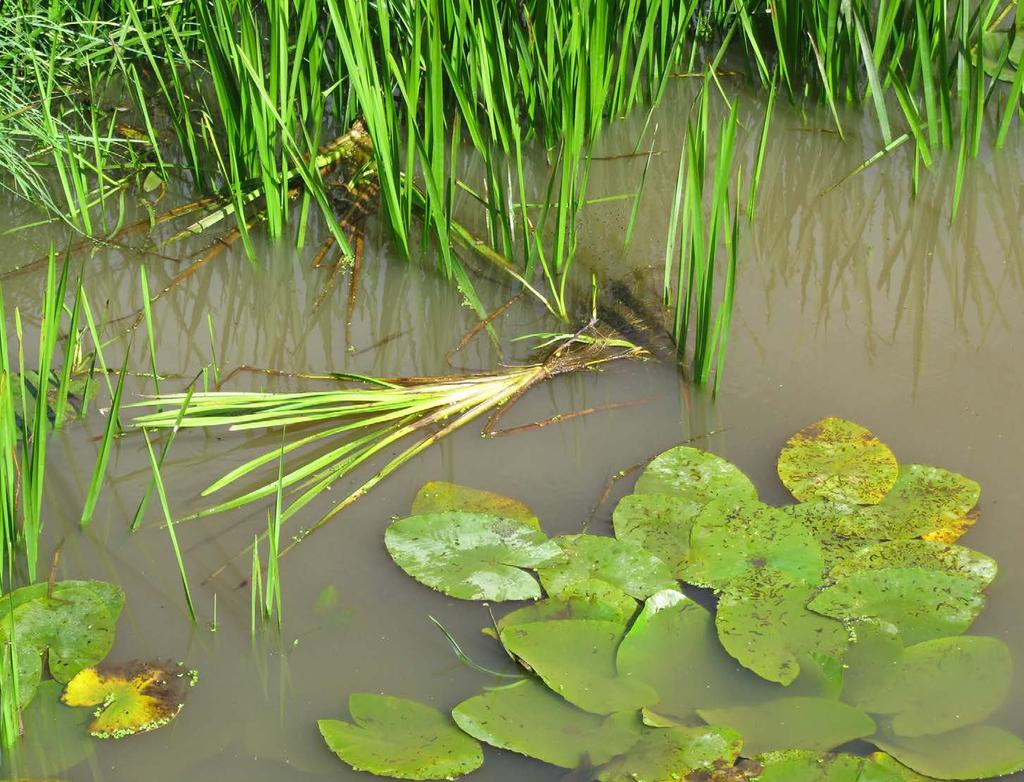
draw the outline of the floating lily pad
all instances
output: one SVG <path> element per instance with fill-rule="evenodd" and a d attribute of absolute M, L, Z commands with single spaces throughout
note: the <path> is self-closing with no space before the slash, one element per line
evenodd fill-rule
<path fill-rule="evenodd" d="M 984 599 L 975 580 L 940 571 L 910 567 L 906 568 L 891 568 L 856 573 L 823 590 L 807 605 L 811 610 L 847 622 L 876 619 L 896 628 L 904 642 L 909 644 L 962 633 L 970 626 L 984 605 Z"/>
<path fill-rule="evenodd" d="M 99 738 L 120 738 L 156 729 L 171 722 L 181 709 L 191 680 L 189 673 L 179 666 L 158 662 L 150 662 L 120 666 L 104 665 L 83 669 L 69 681 L 61 698 L 66 705 L 74 707 L 99 707 L 89 728 L 90 734 Z"/>
<path fill-rule="evenodd" d="M 821 550 L 825 569 L 830 570 L 836 565 L 864 547 L 881 541 L 881 538 L 871 537 L 869 525 L 859 523 L 859 513 L 863 508 L 837 503 L 819 501 L 783 506 L 779 510 L 797 520 L 807 528 L 818 543 Z"/>
<path fill-rule="evenodd" d="M 318 727 L 329 748 L 342 760 L 354 769 L 382 776 L 413 780 L 449 780 L 476 770 L 483 764 L 483 753 L 479 743 L 460 731 L 447 716 L 435 709 L 411 700 L 375 694 L 357 693 L 349 697 L 349 711 L 353 722 L 326 719 L 318 720 Z"/>
<path fill-rule="evenodd" d="M 639 546 L 654 554 L 667 564 L 674 575 L 679 576 L 688 557 L 690 536 L 693 520 L 704 505 L 682 497 L 653 494 L 633 494 L 624 496 L 613 512 L 614 535 L 619 539 Z"/>
<path fill-rule="evenodd" d="M 700 505 L 715 499 L 727 498 L 757 500 L 757 491 L 747 476 L 734 465 L 718 456 L 709 452 L 686 446 L 678 446 L 662 453 L 653 459 L 638 479 L 634 489 L 637 494 L 659 494 L 680 497 Z"/>
<path fill-rule="evenodd" d="M 803 750 L 790 750 L 763 754 L 757 758 L 763 770 L 752 778 L 753 782 L 911 782 L 922 779 L 917 774 L 897 764 L 886 765 L 878 761 L 875 756 L 864 757 L 847 754 L 819 753 Z"/>
<path fill-rule="evenodd" d="M 60 701 L 63 685 L 55 680 L 47 679 L 39 683 L 34 701 L 22 714 L 24 736 L 20 742 L 5 751 L 3 770 L 13 776 L 29 778 L 53 776 L 78 765 L 93 755 L 95 742 L 87 733 L 86 727 L 91 717 L 90 713 L 65 707 Z"/>
<path fill-rule="evenodd" d="M 847 700 L 868 712 L 892 715 L 891 728 L 896 735 L 913 737 L 939 733 L 979 722 L 994 713 L 1005 701 L 1013 678 L 1013 664 L 1009 649 L 1001 640 L 981 635 L 930 640 L 911 646 L 894 655 L 892 650 L 874 640 L 875 659 L 867 665 L 863 651 L 850 662 L 861 668 L 856 687 L 847 693 Z"/>
<path fill-rule="evenodd" d="M 46 653 L 50 673 L 58 682 L 66 683 L 82 669 L 100 662 L 109 652 L 113 645 L 117 616 L 123 603 L 123 595 L 119 588 L 99 582 L 58 582 L 50 592 L 48 584 L 38 584 L 18 590 L 0 599 L 5 608 L 0 621 L 0 642 L 10 642 L 13 622 L 13 638 L 17 652 L 17 666 L 20 705 L 24 707 L 32 700 L 42 675 L 42 658 Z"/>
<path fill-rule="evenodd" d="M 624 626 L 615 622 L 588 620 L 553 620 L 514 625 L 501 632 L 501 640 L 507 650 L 521 660 L 542 679 L 549 688 L 583 710 L 599 714 L 633 710 L 656 702 L 657 694 L 647 684 L 625 677 L 620 677 L 616 669 L 616 652 L 625 630 Z"/>
<path fill-rule="evenodd" d="M 392 558 L 406 573 L 429 587 L 461 599 L 501 601 L 539 598 L 542 594 L 535 578 L 523 569 L 550 565 L 564 558 L 561 549 L 541 532 L 524 522 L 485 514 L 462 512 L 444 512 L 410 517 L 396 521 L 385 532 L 385 543 Z"/>
<path fill-rule="evenodd" d="M 683 569 L 683 579 L 692 584 L 722 590 L 732 581 L 751 569 L 770 567 L 788 574 L 795 580 L 813 583 L 820 582 L 824 567 L 821 552 L 811 533 L 799 522 L 775 508 L 756 501 L 718 501 L 707 504 L 695 519 L 691 535 L 689 561 Z"/>
<path fill-rule="evenodd" d="M 898 478 L 892 488 L 876 506 L 864 509 L 857 521 L 875 536 L 888 539 L 908 539 L 939 531 L 963 518 L 977 504 L 980 494 L 980 487 L 975 481 L 953 472 L 936 467 L 920 465 L 900 465 Z"/>
<path fill-rule="evenodd" d="M 592 578 L 573 582 L 560 591 L 560 597 L 564 599 L 585 599 L 615 606 L 620 617 L 614 621 L 619 621 L 624 624 L 628 622 L 636 612 L 638 607 L 638 601 L 616 586 L 600 579 Z"/>
<path fill-rule="evenodd" d="M 550 598 L 532 603 L 510 612 L 496 621 L 498 631 L 517 625 L 552 620 L 594 620 L 618 623 L 624 627 L 628 619 L 616 605 L 604 602 L 595 598 L 573 597 L 571 598 Z"/>
<path fill-rule="evenodd" d="M 812 654 L 841 658 L 849 642 L 849 633 L 840 622 L 809 611 L 805 606 L 815 593 L 816 586 L 793 579 L 790 575 L 770 568 L 748 571 L 733 580 L 721 596 L 717 607 L 716 622 L 719 637 L 725 649 L 743 665 L 764 678 L 787 685 L 794 681 L 801 670 L 800 659 Z"/>
<path fill-rule="evenodd" d="M 957 519 L 944 521 L 940 528 L 922 535 L 923 539 L 950 544 L 955 543 L 978 522 L 978 512 L 974 510 Z"/>
<path fill-rule="evenodd" d="M 874 763 L 876 767 L 889 771 L 897 775 L 895 778 L 901 782 L 933 782 L 932 778 L 921 775 L 904 765 L 900 763 L 890 755 L 884 752 L 878 751 L 870 754 L 869 757 Z M 863 782 L 869 782 L 867 779 Z"/>
<path fill-rule="evenodd" d="M 997 565 L 995 560 L 981 553 L 965 547 L 924 540 L 915 539 L 887 541 L 863 547 L 852 553 L 828 573 L 831 578 L 838 580 L 860 572 L 885 569 L 891 567 L 911 567 L 938 570 L 972 579 L 982 588 L 991 583 L 997 572 Z"/>
<path fill-rule="evenodd" d="M 660 782 L 683 779 L 692 772 L 734 763 L 742 746 L 742 739 L 738 733 L 727 729 L 711 727 L 674 727 L 668 728 L 644 729 L 640 740 L 627 754 L 614 760 L 602 769 L 596 778 L 602 782 Z"/>
<path fill-rule="evenodd" d="M 1024 742 L 1017 736 L 996 726 L 974 725 L 941 734 L 911 738 L 872 737 L 871 741 L 906 766 L 930 778 L 952 780 L 969 780 L 996 777 L 1024 770 Z"/>
<path fill-rule="evenodd" d="M 414 516 L 453 511 L 476 513 L 512 519 L 523 522 L 540 531 L 540 521 L 536 516 L 524 503 L 492 492 L 443 481 L 432 481 L 424 484 L 414 499 L 410 515 Z"/>
<path fill-rule="evenodd" d="M 826 751 L 852 740 L 872 735 L 875 731 L 875 723 L 868 715 L 853 706 L 829 699 L 802 697 L 784 697 L 753 705 L 699 709 L 698 714 L 708 723 L 732 728 L 744 736 L 744 753 L 752 756 L 767 752 L 789 749 L 800 749 Z"/>
<path fill-rule="evenodd" d="M 583 711 L 551 692 L 538 681 L 527 679 L 508 686 L 488 690 L 459 704 L 453 711 L 453 717 L 460 728 L 471 736 L 493 746 L 513 751 L 564 768 L 576 768 L 585 760 L 594 765 L 600 765 L 629 750 L 640 739 L 640 725 L 634 714 L 617 714 L 605 717 Z"/>
<path fill-rule="evenodd" d="M 792 436 L 783 448 L 778 459 L 778 474 L 783 483 L 797 499 L 802 501 L 825 500 L 863 505 L 879 504 L 895 483 L 898 475 L 898 465 L 894 454 L 870 432 L 860 425 L 843 419 L 830 417 L 809 425 Z"/>
<path fill-rule="evenodd" d="M 602 536 L 578 534 L 560 536 L 552 540 L 566 556 L 560 561 L 538 569 L 542 584 L 549 595 L 558 596 L 575 583 L 590 579 L 597 579 L 613 585 L 634 598 L 643 599 L 658 591 L 676 586 L 676 582 L 667 565 L 651 553 L 633 544 Z"/>

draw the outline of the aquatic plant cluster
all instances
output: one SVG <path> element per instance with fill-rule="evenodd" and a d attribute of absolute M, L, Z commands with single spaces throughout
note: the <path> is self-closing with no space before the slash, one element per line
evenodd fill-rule
<path fill-rule="evenodd" d="M 659 782 L 670 779 L 782 782 L 896 782 L 927 779 L 983 779 L 1024 769 L 1024 740 L 987 720 L 997 713 L 1008 693 L 1013 665 L 1008 647 L 998 638 L 965 634 L 985 603 L 984 591 L 997 574 L 993 558 L 954 543 L 974 522 L 980 486 L 969 478 L 934 466 L 899 464 L 889 448 L 856 423 L 829 417 L 793 434 L 779 455 L 777 474 L 799 503 L 776 508 L 760 501 L 753 483 L 734 465 L 713 454 L 681 445 L 653 459 L 613 513 L 614 537 L 584 534 L 547 538 L 531 509 L 515 500 L 453 484 L 429 483 L 419 491 L 409 517 L 393 521 L 384 535 L 392 559 L 416 581 L 458 599 L 482 601 L 528 601 L 484 628 L 524 670 L 518 674 L 490 672 L 513 680 L 456 704 L 450 717 L 428 706 L 386 695 L 353 694 L 348 704 L 352 722 L 325 718 L 318 723 L 326 744 L 355 769 L 403 779 L 449 779 L 473 771 L 485 761 L 480 743 L 519 753 L 603 782 Z M 874 745 L 876 752 L 852 754 L 841 749 L 855 740 Z"/>

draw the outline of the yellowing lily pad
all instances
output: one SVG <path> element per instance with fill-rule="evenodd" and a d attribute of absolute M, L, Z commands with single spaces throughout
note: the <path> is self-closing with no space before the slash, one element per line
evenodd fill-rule
<path fill-rule="evenodd" d="M 799 749 L 826 751 L 852 740 L 872 735 L 876 730 L 874 721 L 861 710 L 847 704 L 825 698 L 786 697 L 755 704 L 725 708 L 699 709 L 698 714 L 709 724 L 733 728 L 743 736 L 745 754 L 753 755 L 787 749 Z"/>
<path fill-rule="evenodd" d="M 640 739 L 640 722 L 633 713 L 616 714 L 606 717 L 583 711 L 551 692 L 536 679 L 527 679 L 507 686 L 488 690 L 461 703 L 453 711 L 453 717 L 460 728 L 472 737 L 496 747 L 513 751 L 564 768 L 575 768 L 585 761 L 595 765 L 600 765 L 629 750 Z"/>
<path fill-rule="evenodd" d="M 795 680 L 801 669 L 801 660 L 811 655 L 826 655 L 840 660 L 849 642 L 849 633 L 840 622 L 809 611 L 805 606 L 815 593 L 817 587 L 794 579 L 789 575 L 771 568 L 750 570 L 733 580 L 720 597 L 716 614 L 716 625 L 723 647 L 745 667 L 766 679 L 788 685 Z"/>
<path fill-rule="evenodd" d="M 982 588 L 989 585 L 997 574 L 997 564 L 995 560 L 969 548 L 932 541 L 914 539 L 888 541 L 862 547 L 851 554 L 829 571 L 829 577 L 838 580 L 859 572 L 895 567 L 913 567 L 943 571 L 968 578 L 974 581 Z"/>
<path fill-rule="evenodd" d="M 640 739 L 629 752 L 606 765 L 596 777 L 601 782 L 660 782 L 685 779 L 692 772 L 734 764 L 742 745 L 742 739 L 738 733 L 728 729 L 703 726 L 694 727 L 644 728 Z"/>
<path fill-rule="evenodd" d="M 956 519 L 944 521 L 940 528 L 922 535 L 923 539 L 950 544 L 955 543 L 978 522 L 978 511 L 971 511 Z"/>
<path fill-rule="evenodd" d="M 448 716 L 435 709 L 411 700 L 375 694 L 357 693 L 349 697 L 349 711 L 353 722 L 325 719 L 317 721 L 320 732 L 328 746 L 339 758 L 356 770 L 393 778 L 413 780 L 449 780 L 476 770 L 484 763 L 482 749 L 477 741 L 459 730 Z"/>
<path fill-rule="evenodd" d="M 749 570 L 769 567 L 786 573 L 795 580 L 815 584 L 820 581 L 824 567 L 820 548 L 809 531 L 799 522 L 778 509 L 756 501 L 716 501 L 705 506 L 694 521 L 691 534 L 689 560 L 682 570 L 683 579 L 692 584 L 721 590 Z"/>
<path fill-rule="evenodd" d="M 894 539 L 907 539 L 929 534 L 936 534 L 961 520 L 977 504 L 980 494 L 980 486 L 974 481 L 959 474 L 936 467 L 921 465 L 900 465 L 898 478 L 892 488 L 877 505 L 863 510 L 856 519 L 860 530 L 869 530 L 869 534 L 879 538 Z"/>
<path fill-rule="evenodd" d="M 74 707 L 98 707 L 93 721 L 89 727 L 90 734 L 99 738 L 120 738 L 160 728 L 173 720 L 181 709 L 192 675 L 181 667 L 157 662 L 118 666 L 103 665 L 82 670 L 68 683 L 61 698 L 66 705 Z"/>
<path fill-rule="evenodd" d="M 674 575 L 679 576 L 688 557 L 690 536 L 693 520 L 704 504 L 681 497 L 653 494 L 632 494 L 624 496 L 613 511 L 613 523 L 616 538 L 639 546 L 654 554 L 667 564 Z"/>
<path fill-rule="evenodd" d="M 513 519 L 521 521 L 540 531 L 540 521 L 532 511 L 522 502 L 492 492 L 443 481 L 432 481 L 424 484 L 414 499 L 410 515 L 415 516 L 452 511 L 475 513 Z"/>
<path fill-rule="evenodd" d="M 871 741 L 904 765 L 919 773 L 931 778 L 949 780 L 974 780 L 1001 776 L 1024 770 L 1024 741 L 1019 737 L 1001 728 L 987 725 L 973 725 L 944 733 L 914 738 L 892 738 L 880 736 L 872 737 Z"/>
<path fill-rule="evenodd" d="M 757 492 L 749 478 L 733 464 L 712 453 L 687 446 L 678 446 L 662 453 L 653 459 L 638 479 L 634 491 L 639 494 L 655 494 L 676 496 L 697 504 L 702 505 L 714 499 L 757 499 Z"/>
<path fill-rule="evenodd" d="M 609 583 L 634 598 L 643 599 L 660 590 L 675 587 L 677 583 L 667 565 L 651 553 L 633 544 L 602 536 L 579 534 L 558 536 L 552 540 L 566 556 L 561 561 L 538 568 L 541 581 L 548 595 L 559 596 L 577 582 L 594 579 Z"/>
<path fill-rule="evenodd" d="M 551 690 L 585 711 L 601 714 L 632 710 L 655 703 L 658 697 L 652 688 L 641 682 L 619 675 L 616 669 L 616 652 L 625 630 L 620 623 L 591 620 L 552 620 L 515 625 L 502 631 L 501 640 L 507 650 L 521 660 L 543 680 Z"/>
<path fill-rule="evenodd" d="M 541 532 L 523 521 L 483 514 L 458 511 L 434 513 L 397 520 L 385 531 L 385 543 L 392 558 L 406 573 L 429 587 L 461 599 L 500 601 L 540 598 L 541 592 L 538 583 L 525 569 L 551 565 L 564 559 L 561 549 Z"/>
<path fill-rule="evenodd" d="M 962 633 L 970 626 L 985 603 L 976 580 L 940 571 L 912 567 L 858 572 L 823 590 L 807 605 L 811 610 L 847 622 L 875 620 L 895 628 L 903 640 L 908 644 Z"/>
<path fill-rule="evenodd" d="M 777 468 L 781 481 L 799 501 L 825 500 L 862 505 L 872 505 L 880 503 L 896 482 L 898 475 L 898 464 L 892 452 L 869 431 L 856 423 L 838 418 L 830 417 L 809 425 L 792 436 L 780 452 Z"/>

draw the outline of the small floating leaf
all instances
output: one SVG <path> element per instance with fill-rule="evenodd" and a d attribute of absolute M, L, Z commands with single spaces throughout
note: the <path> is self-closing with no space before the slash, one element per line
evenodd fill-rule
<path fill-rule="evenodd" d="M 980 494 L 980 487 L 975 481 L 953 472 L 936 467 L 921 465 L 900 465 L 898 478 L 892 488 L 877 506 L 863 510 L 858 523 L 870 526 L 872 534 L 880 538 L 907 539 L 941 531 L 964 517 L 977 504 Z"/>
<path fill-rule="evenodd" d="M 859 572 L 878 570 L 890 567 L 911 567 L 938 570 L 972 579 L 982 588 L 990 584 L 997 574 L 996 560 L 969 548 L 932 541 L 914 539 L 888 541 L 862 547 L 848 557 L 829 572 L 830 577 L 838 580 Z"/>
<path fill-rule="evenodd" d="M 936 779 L 957 780 L 973 780 L 1000 776 L 1024 770 L 1024 742 L 1017 736 L 995 726 L 975 725 L 940 734 L 913 738 L 901 738 L 873 737 L 870 741 L 916 772 Z"/>
<path fill-rule="evenodd" d="M 639 742 L 626 754 L 614 760 L 602 769 L 596 778 L 602 782 L 663 782 L 667 780 L 681 780 L 692 772 L 719 766 L 733 765 L 742 746 L 742 739 L 738 733 L 728 729 L 702 726 L 696 727 L 645 728 Z"/>
<path fill-rule="evenodd" d="M 1013 676 L 1013 664 L 1009 649 L 1001 640 L 981 635 L 930 640 L 911 646 L 893 659 L 891 650 L 877 655 L 875 665 L 860 674 L 856 688 L 849 693 L 846 699 L 869 712 L 892 715 L 891 729 L 896 735 L 912 737 L 943 732 L 982 721 L 1001 706 L 1007 697 Z"/>
<path fill-rule="evenodd" d="M 180 667 L 158 662 L 151 662 L 120 666 L 103 665 L 82 670 L 68 683 L 61 699 L 66 705 L 74 707 L 99 707 L 89 729 L 90 734 L 99 738 L 120 738 L 157 729 L 174 719 L 182 707 L 190 679 L 189 674 Z"/>
<path fill-rule="evenodd" d="M 699 505 L 721 498 L 757 500 L 757 492 L 748 477 L 733 464 L 712 453 L 687 446 L 678 446 L 662 453 L 653 459 L 638 479 L 635 488 L 635 493 L 670 495 L 683 498 Z"/>
<path fill-rule="evenodd" d="M 424 484 L 414 499 L 410 515 L 415 516 L 451 511 L 456 511 L 485 514 L 522 521 L 540 531 L 540 521 L 532 511 L 522 502 L 492 492 L 443 481 L 432 481 Z"/>
<path fill-rule="evenodd" d="M 743 665 L 764 678 L 787 685 L 799 675 L 801 658 L 814 654 L 841 658 L 849 642 L 849 634 L 840 622 L 811 612 L 805 607 L 817 588 L 771 568 L 750 570 L 733 580 L 720 597 L 716 615 L 718 634 L 724 648 Z"/>
<path fill-rule="evenodd" d="M 649 686 L 626 677 L 620 677 L 616 669 L 616 652 L 625 630 L 619 623 L 590 620 L 553 620 L 514 625 L 501 632 L 501 640 L 508 651 L 520 659 L 544 681 L 550 689 L 585 711 L 601 714 L 632 710 L 655 703 L 658 696 Z"/>
<path fill-rule="evenodd" d="M 975 580 L 940 571 L 911 567 L 907 568 L 891 568 L 856 573 L 823 590 L 807 605 L 811 610 L 847 622 L 876 619 L 895 628 L 906 643 L 911 644 L 930 639 L 960 634 L 970 626 L 984 605 L 984 599 Z"/>
<path fill-rule="evenodd" d="M 683 569 L 683 579 L 690 583 L 720 590 L 728 586 L 731 581 L 749 570 L 770 567 L 788 574 L 794 579 L 810 583 L 819 583 L 823 570 L 823 562 L 819 547 L 810 532 L 799 522 L 775 508 L 756 501 L 717 501 L 708 504 L 695 518 L 691 535 L 689 561 Z"/>
<path fill-rule="evenodd" d="M 461 599 L 501 601 L 537 598 L 541 596 L 540 588 L 533 576 L 522 569 L 550 565 L 563 558 L 561 549 L 542 533 L 522 521 L 483 514 L 463 512 L 443 512 L 410 517 L 396 521 L 385 531 L 385 543 L 392 558 L 406 573 L 429 587 Z"/>
<path fill-rule="evenodd" d="M 413 780 L 449 780 L 476 770 L 483 764 L 483 753 L 479 743 L 460 731 L 447 716 L 437 710 L 414 701 L 390 696 L 356 693 L 349 697 L 349 711 L 353 722 L 326 719 L 318 720 L 318 727 L 329 748 L 342 760 L 354 769 L 382 776 Z"/>
<path fill-rule="evenodd" d="M 602 536 L 579 534 L 560 536 L 551 540 L 567 555 L 563 560 L 538 569 L 542 584 L 549 595 L 558 596 L 573 584 L 583 580 L 596 579 L 612 584 L 634 598 L 643 599 L 654 593 L 677 585 L 667 565 L 651 553 L 633 544 Z"/>
<path fill-rule="evenodd" d="M 616 538 L 639 546 L 654 554 L 667 564 L 674 575 L 679 576 L 688 557 L 690 536 L 693 520 L 704 505 L 681 497 L 653 494 L 632 494 L 624 496 L 613 511 L 613 523 Z"/>
<path fill-rule="evenodd" d="M 872 735 L 875 731 L 875 724 L 864 712 L 850 705 L 827 699 L 803 697 L 785 697 L 757 704 L 727 708 L 699 709 L 698 713 L 707 723 L 734 728 L 744 737 L 744 754 L 753 755 L 782 749 L 800 749 L 825 751 L 852 740 Z"/>
<path fill-rule="evenodd" d="M 640 738 L 640 725 L 634 714 L 619 714 L 605 717 L 582 711 L 548 690 L 539 681 L 528 679 L 508 686 L 488 690 L 459 704 L 453 711 L 453 717 L 460 728 L 471 736 L 493 746 L 517 752 L 563 768 L 575 768 L 585 760 L 598 766 L 629 750 Z"/>
<path fill-rule="evenodd" d="M 778 474 L 783 483 L 797 499 L 806 502 L 820 499 L 862 505 L 879 504 L 893 486 L 898 476 L 898 466 L 894 454 L 869 431 L 856 423 L 838 418 L 830 417 L 809 425 L 792 436 L 783 448 L 778 459 Z"/>

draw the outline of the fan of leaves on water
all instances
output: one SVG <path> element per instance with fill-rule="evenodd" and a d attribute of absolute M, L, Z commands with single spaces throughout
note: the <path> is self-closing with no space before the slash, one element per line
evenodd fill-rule
<path fill-rule="evenodd" d="M 1002 707 L 1014 676 L 1008 647 L 998 638 L 965 634 L 985 604 L 984 590 L 997 575 L 994 559 L 954 543 L 973 523 L 980 490 L 975 481 L 938 467 L 899 464 L 891 450 L 865 427 L 830 417 L 793 434 L 778 457 L 778 476 L 799 503 L 778 508 L 760 502 L 756 488 L 736 466 L 713 454 L 680 445 L 655 458 L 613 512 L 614 537 L 581 534 L 547 538 L 536 515 L 522 503 L 482 490 L 441 483 L 426 484 L 413 504 L 413 516 L 392 523 L 384 537 L 394 561 L 413 579 L 455 598 L 494 601 L 533 599 L 503 614 L 486 630 L 523 669 L 520 681 L 487 690 L 455 706 L 450 719 L 425 705 L 396 708 L 390 696 L 361 695 L 349 705 L 355 723 L 321 722 L 328 744 L 344 762 L 371 773 L 407 779 L 442 779 L 471 771 L 482 762 L 479 742 L 578 771 L 581 779 L 615 782 L 754 780 L 758 782 L 906 782 L 925 779 L 981 779 L 1024 770 L 1024 741 L 997 724 L 985 724 Z M 855 739 L 871 743 L 879 750 L 867 757 L 835 751 Z"/>

